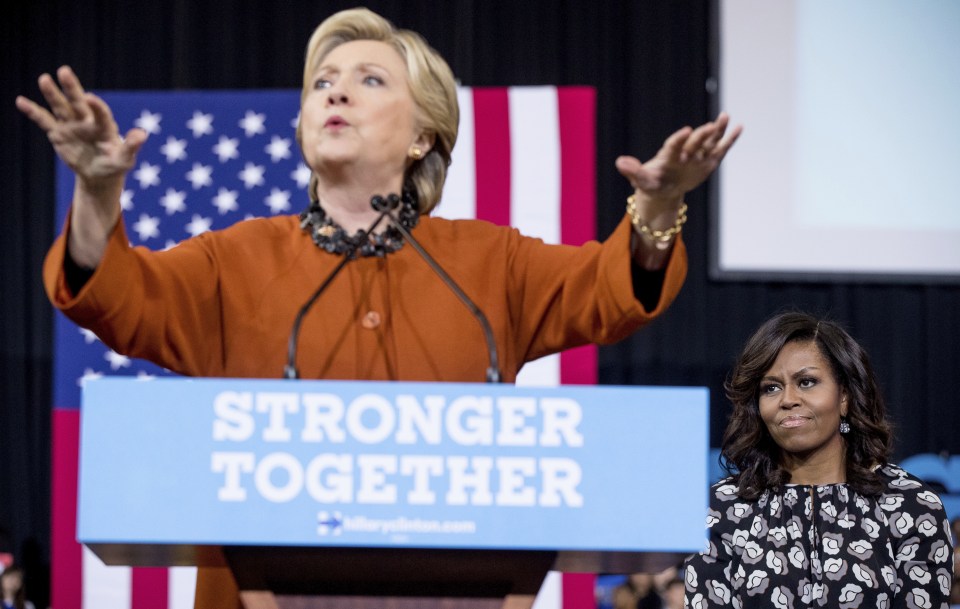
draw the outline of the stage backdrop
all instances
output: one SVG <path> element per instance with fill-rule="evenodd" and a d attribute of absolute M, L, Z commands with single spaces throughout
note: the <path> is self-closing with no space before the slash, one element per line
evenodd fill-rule
<path fill-rule="evenodd" d="M 151 135 L 127 181 L 122 200 L 124 217 L 133 245 L 156 249 L 174 247 L 178 241 L 255 216 L 297 213 L 307 206 L 308 173 L 293 137 L 298 117 L 299 90 L 230 92 L 173 92 L 102 93 L 114 111 L 122 132 L 137 125 Z M 460 88 L 460 133 L 444 196 L 436 214 L 448 218 L 480 218 L 515 228 L 549 242 L 580 244 L 595 237 L 595 91 L 586 87 Z M 95 335 L 57 314 L 55 328 L 53 444 L 52 605 L 59 609 L 188 609 L 193 606 L 194 568 L 142 568 L 108 567 L 76 542 L 76 503 L 80 389 L 83 379 L 109 375 L 164 375 L 169 373 L 149 363 L 119 355 L 102 344 Z M 518 383 L 531 385 L 588 384 L 596 383 L 596 349 L 588 346 L 525 366 Z M 537 600 L 537 609 L 590 606 L 593 602 L 593 576 L 551 573 Z M 61 164 L 57 173 L 57 226 L 62 226 L 72 191 L 72 174 Z"/>

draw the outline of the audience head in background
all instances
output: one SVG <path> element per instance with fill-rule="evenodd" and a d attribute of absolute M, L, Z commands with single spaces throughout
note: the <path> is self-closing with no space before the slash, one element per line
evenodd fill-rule
<path fill-rule="evenodd" d="M 296 133 L 307 163 L 313 171 L 310 194 L 316 198 L 318 182 L 337 179 L 338 159 L 326 145 L 324 124 L 329 118 L 328 97 L 342 95 L 366 96 L 372 101 L 365 107 L 379 111 L 396 109 L 400 112 L 393 117 L 385 115 L 384 132 L 375 136 L 392 140 L 371 138 L 361 143 L 369 154 L 384 154 L 384 168 L 397 166 L 403 175 L 403 186 L 417 193 L 420 213 L 429 213 L 439 201 L 458 131 L 459 113 L 454 75 L 445 60 L 417 33 L 397 28 L 386 19 L 366 9 L 359 8 L 341 11 L 324 20 L 313 33 L 307 45 L 301 100 L 301 119 Z M 358 73 L 348 72 L 357 66 L 361 68 Z"/>
<path fill-rule="evenodd" d="M 891 429 L 886 419 L 884 403 L 867 352 L 837 323 L 798 312 L 785 312 L 770 318 L 748 340 L 726 384 L 726 392 L 733 405 L 733 411 L 723 437 L 722 454 L 728 468 L 735 477 L 740 497 L 754 499 L 768 488 L 776 488 L 786 483 L 813 484 L 847 483 L 860 494 L 875 495 L 883 491 L 883 483 L 873 469 L 889 460 Z"/>
<path fill-rule="evenodd" d="M 33 609 L 33 604 L 26 600 L 24 582 L 24 573 L 22 568 L 15 564 L 3 570 L 0 574 L 0 593 L 2 593 L 2 603 L 4 608 L 18 609 Z"/>
<path fill-rule="evenodd" d="M 685 587 L 683 577 L 678 573 L 665 584 L 662 596 L 664 604 L 664 609 L 684 609 L 684 603 Z"/>

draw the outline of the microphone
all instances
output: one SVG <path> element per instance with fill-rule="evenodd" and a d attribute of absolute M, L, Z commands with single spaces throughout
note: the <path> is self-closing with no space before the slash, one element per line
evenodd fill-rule
<path fill-rule="evenodd" d="M 400 198 L 395 194 L 389 194 L 386 199 L 378 195 L 371 198 L 371 205 L 373 209 L 387 215 L 395 227 L 446 285 L 461 301 L 479 322 L 483 331 L 488 352 L 489 365 L 486 371 L 486 383 L 497 383 L 501 382 L 497 347 L 494 338 L 492 329 L 486 316 L 426 250 L 420 244 L 391 211 L 400 206 Z"/>
<path fill-rule="evenodd" d="M 352 246 L 344 252 L 343 257 L 337 265 L 327 276 L 316 290 L 300 309 L 294 321 L 288 341 L 288 347 L 287 362 L 284 368 L 283 379 L 299 379 L 299 373 L 296 366 L 296 358 L 298 347 L 298 340 L 301 324 L 306 314 L 321 295 L 350 260 L 356 259 L 357 250 L 362 247 L 368 235 L 372 233 L 388 213 L 387 211 L 382 211 L 366 231 L 350 240 Z"/>

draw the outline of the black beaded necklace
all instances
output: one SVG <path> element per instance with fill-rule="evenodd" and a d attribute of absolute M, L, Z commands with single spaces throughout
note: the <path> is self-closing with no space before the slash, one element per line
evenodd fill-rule
<path fill-rule="evenodd" d="M 312 200 L 308 209 L 300 213 L 301 228 L 308 232 L 315 244 L 324 251 L 339 255 L 345 255 L 350 258 L 375 256 L 381 257 L 398 250 L 404 245 L 402 233 L 392 224 L 379 233 L 368 234 L 366 230 L 361 229 L 351 236 L 338 224 L 328 216 L 317 200 Z M 401 198 L 393 193 L 386 198 L 392 203 L 399 202 L 400 209 L 396 214 L 399 223 L 408 230 L 412 230 L 420 220 L 416 196 L 412 190 L 404 187 Z M 382 197 L 377 196 L 373 199 L 383 201 Z M 379 211 L 380 207 L 374 206 Z"/>

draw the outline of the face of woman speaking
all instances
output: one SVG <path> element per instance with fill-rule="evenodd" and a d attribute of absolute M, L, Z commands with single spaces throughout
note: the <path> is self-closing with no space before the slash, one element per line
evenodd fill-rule
<path fill-rule="evenodd" d="M 839 429 L 840 417 L 847 414 L 846 396 L 836 379 L 829 363 L 815 343 L 794 341 L 785 345 L 772 365 L 760 381 L 759 402 L 760 414 L 772 438 L 781 449 L 783 458 L 789 460 L 794 458 L 807 459 L 813 456 L 835 458 L 837 464 L 842 461 L 844 448 Z"/>
<path fill-rule="evenodd" d="M 303 149 L 306 163 L 321 176 L 349 165 L 358 168 L 373 179 L 402 180 L 411 146 L 418 145 L 424 152 L 429 148 L 426 139 L 416 128 L 416 107 L 409 89 L 404 61 L 390 45 L 378 41 L 358 40 L 341 44 L 328 53 L 314 74 L 310 90 L 304 99 L 301 111 L 301 122 Z"/>

